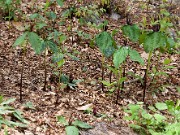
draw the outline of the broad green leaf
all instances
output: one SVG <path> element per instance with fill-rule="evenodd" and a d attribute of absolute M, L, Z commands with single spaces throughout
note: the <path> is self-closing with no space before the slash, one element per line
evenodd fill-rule
<path fill-rule="evenodd" d="M 66 40 L 67 36 L 66 38 L 66 35 L 60 35 L 59 42 L 62 43 Z"/>
<path fill-rule="evenodd" d="M 120 65 L 121 64 L 123 63 L 128 55 L 128 48 L 124 47 L 119 48 L 114 54 L 113 57 L 113 63 L 116 68 L 118 68 Z"/>
<path fill-rule="evenodd" d="M 30 43 L 36 54 L 40 54 L 42 49 L 42 44 L 40 38 L 37 34 L 33 32 L 29 32 L 28 34 L 28 38 Z"/>
<path fill-rule="evenodd" d="M 131 25 L 126 25 L 122 27 L 123 34 L 128 37 L 130 37 L 128 38 L 134 42 L 138 41 L 139 40 L 140 32 L 140 28 L 135 24 Z"/>
<path fill-rule="evenodd" d="M 49 19 L 54 20 L 55 20 L 57 16 L 56 15 L 54 12 L 50 11 L 51 12 L 47 12 L 46 14 Z"/>
<path fill-rule="evenodd" d="M 166 47 L 170 48 L 174 48 L 175 46 L 175 42 L 173 38 L 167 38 L 167 44 L 168 46 Z"/>
<path fill-rule="evenodd" d="M 64 65 L 65 61 L 63 58 L 62 60 L 61 60 L 57 62 L 58 68 Z"/>
<path fill-rule="evenodd" d="M 5 4 L 9 5 L 12 4 L 12 0 L 5 0 Z"/>
<path fill-rule="evenodd" d="M 26 38 L 27 32 L 24 32 L 26 33 L 22 33 L 24 34 L 18 37 L 13 45 L 13 47 L 15 47 L 23 44 L 24 43 Z"/>
<path fill-rule="evenodd" d="M 155 107 L 159 110 L 166 110 L 167 109 L 167 105 L 164 103 L 159 102 L 155 104 Z"/>
<path fill-rule="evenodd" d="M 60 78 L 60 82 L 66 84 L 70 83 L 69 82 L 69 77 L 67 75 L 63 74 L 62 74 Z"/>
<path fill-rule="evenodd" d="M 48 25 L 45 23 L 36 23 L 36 27 L 37 29 L 41 29 L 46 26 Z"/>
<path fill-rule="evenodd" d="M 138 111 L 140 109 L 140 105 L 133 104 L 129 104 L 128 106 L 131 111 L 134 112 Z"/>
<path fill-rule="evenodd" d="M 38 17 L 40 15 L 37 13 L 33 13 L 35 14 L 31 14 L 29 18 L 32 20 Z"/>
<path fill-rule="evenodd" d="M 143 65 L 144 65 L 144 61 L 141 57 L 139 53 L 135 50 L 131 49 L 129 49 L 129 54 L 130 58 L 132 61 L 136 61 Z"/>
<path fill-rule="evenodd" d="M 46 42 L 47 45 L 53 53 L 57 53 L 58 52 L 58 48 L 56 44 L 54 44 L 56 43 L 50 40 L 49 40 L 47 41 Z"/>
<path fill-rule="evenodd" d="M 79 135 L 79 131 L 77 127 L 73 126 L 68 126 L 65 128 L 66 134 L 67 135 Z"/>
<path fill-rule="evenodd" d="M 161 122 L 167 118 L 162 115 L 158 114 L 154 114 L 154 118 L 159 122 Z"/>
<path fill-rule="evenodd" d="M 57 52 L 58 53 L 54 53 L 52 57 L 52 61 L 55 63 L 61 61 L 64 57 L 65 56 L 61 53 Z"/>
<path fill-rule="evenodd" d="M 142 113 L 142 117 L 149 120 L 152 119 L 153 116 L 145 111 L 143 112 Z"/>
<path fill-rule="evenodd" d="M 109 57 L 112 56 L 112 55 L 115 51 L 114 42 L 113 37 L 112 39 L 111 34 L 105 31 L 97 35 L 95 39 L 96 43 L 100 50 L 103 54 L 105 57 Z"/>
<path fill-rule="evenodd" d="M 62 7 L 63 5 L 63 0 L 56 0 L 58 4 L 58 5 Z"/>
<path fill-rule="evenodd" d="M 150 52 L 154 51 L 157 47 L 158 48 L 163 47 L 166 43 L 166 39 L 163 33 L 159 32 L 155 32 L 151 33 L 147 35 L 145 40 L 144 43 L 144 48 L 147 53 Z"/>
<path fill-rule="evenodd" d="M 71 123 L 73 124 L 73 125 L 81 128 L 88 129 L 92 128 L 93 127 L 88 124 L 84 122 L 77 120 Z"/>
<path fill-rule="evenodd" d="M 65 126 L 69 125 L 64 116 L 57 116 L 57 118 L 58 122 L 59 122 Z"/>

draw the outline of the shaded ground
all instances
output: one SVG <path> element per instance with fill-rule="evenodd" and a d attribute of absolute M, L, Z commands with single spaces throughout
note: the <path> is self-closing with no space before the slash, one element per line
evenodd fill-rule
<path fill-rule="evenodd" d="M 138 101 L 142 101 L 142 89 L 139 82 L 131 83 L 125 86 L 125 90 L 121 94 L 119 104 L 115 104 L 116 97 L 116 93 L 109 94 L 108 92 L 102 92 L 99 80 L 101 76 L 101 63 L 100 65 L 101 55 L 97 48 L 93 49 L 88 47 L 88 44 L 83 42 L 79 42 L 75 40 L 73 45 L 71 45 L 71 39 L 67 40 L 65 44 L 70 52 L 76 49 L 80 52 L 77 56 L 80 60 L 75 62 L 68 57 L 62 71 L 68 75 L 72 75 L 73 79 L 80 79 L 83 81 L 77 85 L 76 90 L 67 89 L 59 91 L 58 98 L 58 105 L 55 105 L 57 97 L 56 93 L 57 89 L 57 85 L 50 81 L 52 74 L 52 70 L 50 66 L 48 66 L 48 90 L 43 92 L 44 80 L 44 72 L 43 57 L 35 55 L 32 49 L 29 47 L 25 59 L 25 66 L 23 80 L 23 103 L 29 101 L 33 103 L 36 109 L 37 110 L 25 110 L 19 100 L 19 86 L 22 61 L 22 50 L 19 48 L 13 49 L 12 45 L 21 32 L 17 30 L 17 24 L 14 25 L 11 21 L 9 29 L 9 22 L 0 19 L 0 94 L 1 94 L 8 98 L 15 97 L 17 99 L 13 106 L 18 109 L 22 110 L 26 119 L 30 121 L 30 124 L 27 129 L 17 129 L 10 131 L 12 135 L 26 134 L 27 135 L 59 135 L 64 134 L 64 127 L 57 123 L 56 116 L 58 115 L 62 115 L 69 119 L 77 119 L 87 122 L 95 127 L 95 130 L 101 133 L 93 135 L 99 135 L 104 131 L 104 135 L 113 134 L 113 133 L 118 135 L 122 134 L 126 135 L 130 134 L 134 134 L 128 127 L 127 129 L 128 123 L 122 119 L 124 115 L 123 107 L 130 103 L 135 103 Z M 180 60 L 179 55 L 175 54 L 171 55 L 167 54 L 162 54 L 158 62 L 155 56 L 153 58 L 151 66 L 157 65 L 161 65 L 164 59 L 168 57 L 172 59 L 171 65 L 175 66 L 176 68 L 165 71 L 170 77 L 159 77 L 156 84 L 164 85 L 162 91 L 156 91 L 156 88 L 147 91 L 146 104 L 152 104 L 158 101 L 164 101 L 170 99 L 174 101 L 180 98 L 178 92 L 177 94 L 176 86 L 180 85 Z M 126 73 L 131 70 L 136 74 L 143 76 L 144 73 L 142 67 L 130 61 L 127 61 Z M 86 114 L 78 108 L 90 104 L 91 108 L 95 108 L 102 117 L 97 117 L 92 114 Z M 120 20 L 116 21 L 105 16 L 103 17 L 109 19 L 109 30 L 117 28 L 125 24 L 125 20 Z M 147 56 L 139 46 L 134 44 L 128 44 L 133 48 L 139 51 L 146 60 Z M 122 43 L 123 41 L 122 35 L 119 32 L 116 36 L 117 42 Z M 87 132 L 82 132 L 83 135 L 91 135 L 95 132 L 91 130 Z M 105 71 L 105 78 L 108 80 L 109 71 Z M 88 29 L 93 35 L 95 30 Z M 58 28 L 63 31 L 66 26 Z M 135 78 L 128 76 L 129 81 Z M 76 27 L 77 23 L 74 23 L 74 27 Z M 47 62 L 50 62 L 50 58 L 48 58 Z M 82 28 L 83 30 L 87 30 L 87 28 Z M 104 90 L 108 91 L 108 87 Z M 101 131 L 104 127 L 105 130 Z"/>

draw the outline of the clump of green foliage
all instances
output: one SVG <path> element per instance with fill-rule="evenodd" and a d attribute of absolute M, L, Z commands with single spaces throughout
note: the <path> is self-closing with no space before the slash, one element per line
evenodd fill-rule
<path fill-rule="evenodd" d="M 15 18 L 15 12 L 18 10 L 17 5 L 19 5 L 21 1 L 22 0 L 0 0 L 0 12 L 2 12 L 2 14 L 1 14 L 5 20 L 10 20 Z"/>
<path fill-rule="evenodd" d="M 125 116 L 125 119 L 131 121 L 133 121 L 133 124 L 130 124 L 130 128 L 131 127 L 138 132 L 143 135 L 151 134 L 152 135 L 179 135 L 180 133 L 180 128 L 179 130 L 180 124 L 180 100 L 178 100 L 176 104 L 172 101 L 169 100 L 165 102 L 159 102 L 155 104 L 155 108 L 154 106 L 149 106 L 148 109 L 150 110 L 146 111 L 147 110 L 143 109 L 143 105 L 142 102 L 135 104 L 129 104 L 127 108 L 125 110 L 126 113 L 128 113 L 128 116 Z"/>
<path fill-rule="evenodd" d="M 79 128 L 84 129 L 90 129 L 93 127 L 88 124 L 79 120 L 76 120 L 72 122 L 71 121 L 69 122 L 63 117 L 65 116 L 57 116 L 57 118 L 58 122 L 59 122 L 65 126 L 66 135 L 79 135 Z"/>
<path fill-rule="evenodd" d="M 21 112 L 18 110 L 9 105 L 11 103 L 15 101 L 15 98 L 7 99 L 9 100 L 4 100 L 3 96 L 0 95 L 0 128 L 1 130 L 4 126 L 5 125 L 9 127 L 26 127 L 29 122 L 23 118 L 25 117 L 22 116 L 22 112 Z"/>

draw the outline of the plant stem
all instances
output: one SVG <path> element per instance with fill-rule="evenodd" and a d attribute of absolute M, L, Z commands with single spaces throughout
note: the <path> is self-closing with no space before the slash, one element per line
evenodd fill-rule
<path fill-rule="evenodd" d="M 102 56 L 102 63 L 101 67 L 102 69 L 102 73 L 101 78 L 102 76 L 102 82 L 104 79 L 104 64 L 105 58 L 106 57 Z M 104 91 L 104 85 L 105 84 L 101 83 L 102 87 L 102 91 Z"/>
<path fill-rule="evenodd" d="M 110 70 L 109 77 L 109 81 L 111 84 L 112 80 L 112 70 Z M 112 61 L 110 66 L 112 67 Z"/>
<path fill-rule="evenodd" d="M 26 48 L 23 48 L 22 52 L 23 50 L 22 63 L 21 73 L 20 86 L 20 102 L 22 102 L 22 87 L 23 79 L 24 65 L 24 58 L 25 56 Z"/>
<path fill-rule="evenodd" d="M 125 81 L 122 82 L 122 86 L 121 95 L 123 91 L 122 90 L 124 89 Z M 123 68 L 123 75 L 122 73 L 124 79 L 125 75 L 125 65 Z"/>
<path fill-rule="evenodd" d="M 147 67 L 145 70 L 144 80 L 143 91 L 143 102 L 145 102 L 146 91 L 147 87 L 147 79 L 150 66 L 151 62 L 152 52 L 149 52 L 148 60 Z"/>
<path fill-rule="evenodd" d="M 46 91 L 46 87 L 47 83 L 46 79 L 47 77 L 47 72 L 46 59 L 46 51 L 48 50 L 45 50 L 44 63 L 44 70 L 45 68 L 44 77 L 44 89 L 42 90 Z"/>
<path fill-rule="evenodd" d="M 120 94 L 120 84 L 121 86 L 120 80 L 122 72 L 122 68 L 121 66 L 117 75 L 117 84 L 118 88 L 117 89 L 117 94 L 116 103 L 117 105 L 119 100 Z"/>
<path fill-rule="evenodd" d="M 58 90 L 56 90 L 56 95 L 55 108 L 58 104 L 59 100 L 59 92 L 61 88 L 61 79 L 62 71 L 62 67 L 60 67 L 59 70 L 59 77 Z"/>

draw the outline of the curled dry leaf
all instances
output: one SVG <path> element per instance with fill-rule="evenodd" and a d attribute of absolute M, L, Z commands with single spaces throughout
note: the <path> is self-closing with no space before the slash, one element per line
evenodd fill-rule
<path fill-rule="evenodd" d="M 79 107 L 78 107 L 75 109 L 82 111 L 86 110 L 90 108 L 92 108 L 93 104 L 89 104 Z"/>

